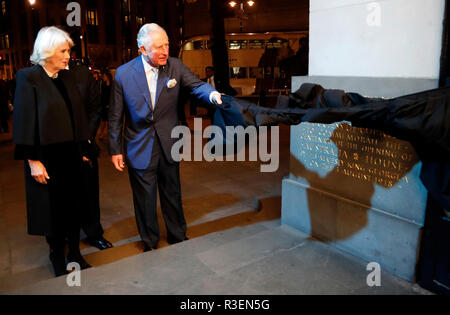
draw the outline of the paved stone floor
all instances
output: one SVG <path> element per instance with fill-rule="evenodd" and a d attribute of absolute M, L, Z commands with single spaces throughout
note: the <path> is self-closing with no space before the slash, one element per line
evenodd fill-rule
<path fill-rule="evenodd" d="M 289 128 L 283 125 L 280 129 L 280 167 L 276 173 L 260 173 L 260 162 L 181 162 L 182 193 L 185 216 L 188 223 L 188 238 L 194 238 L 214 232 L 252 223 L 261 220 L 269 220 L 279 218 L 281 205 L 281 179 L 288 174 L 289 152 Z M 12 289 L 54 277 L 48 257 L 48 247 L 43 237 L 27 235 L 26 208 L 23 169 L 23 161 L 13 161 L 13 145 L 11 141 L 11 134 L 0 134 L 0 292 L 6 292 Z M 103 150 L 99 159 L 100 179 L 101 220 L 105 231 L 105 237 L 113 243 L 115 248 L 101 252 L 86 243 L 81 243 L 82 252 L 88 262 L 95 267 L 106 264 L 141 253 L 143 246 L 138 235 L 135 220 L 130 186 L 127 172 L 121 173 L 114 170 L 107 154 L 106 141 L 99 141 Z M 255 217 L 254 207 L 256 199 L 260 199 L 267 211 Z M 164 222 L 160 219 L 161 240 L 159 244 L 160 249 L 166 246 Z M 193 130 L 193 118 L 188 121 Z M 203 125 L 208 123 L 205 117 Z"/>
<path fill-rule="evenodd" d="M 365 263 L 349 255 L 342 253 L 285 226 L 279 226 L 281 214 L 281 179 L 289 173 L 289 127 L 280 125 L 280 166 L 276 173 L 260 173 L 260 162 L 181 162 L 181 173 L 183 204 L 188 227 L 188 242 L 170 246 L 166 243 L 164 224 L 160 215 L 161 239 L 158 250 L 142 254 L 143 247 L 137 232 L 128 175 L 114 170 L 107 155 L 105 142 L 99 142 L 103 149 L 100 159 L 100 190 L 102 221 L 106 237 L 115 247 L 105 251 L 99 251 L 85 243 L 81 243 L 82 253 L 93 268 L 85 271 L 91 282 L 78 292 L 68 291 L 59 285 L 65 280 L 54 278 L 48 256 L 48 247 L 43 237 L 27 235 L 26 221 L 23 162 L 13 160 L 13 146 L 10 135 L 0 134 L 0 293 L 63 294 L 79 293 L 84 294 L 132 293 L 161 294 L 330 294 L 336 293 L 355 294 L 387 293 L 392 294 L 427 294 L 425 290 L 389 275 L 382 279 L 386 279 L 384 288 L 370 291 L 365 284 Z M 138 279 L 153 278 L 158 274 L 156 282 L 143 283 Z M 359 279 L 356 288 L 350 285 L 352 274 Z M 262 211 L 254 211 L 259 201 Z M 323 273 L 319 268 L 325 264 L 327 272 Z M 189 276 L 178 271 L 187 268 Z M 116 275 L 114 281 L 107 281 L 112 275 Z M 188 121 L 192 128 L 192 118 Z"/>

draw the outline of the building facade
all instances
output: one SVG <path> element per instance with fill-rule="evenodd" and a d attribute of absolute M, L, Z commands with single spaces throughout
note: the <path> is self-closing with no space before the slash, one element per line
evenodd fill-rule
<path fill-rule="evenodd" d="M 177 55 L 180 47 L 180 16 L 179 12 L 182 8 L 179 0 L 81 0 L 77 1 L 59 0 L 1 0 L 0 25 L 0 77 L 7 79 L 11 78 L 16 70 L 29 65 L 29 59 L 37 33 L 44 26 L 56 25 L 62 27 L 69 32 L 75 43 L 73 50 L 77 52 L 77 57 L 88 57 L 93 66 L 99 69 L 114 68 L 130 60 L 138 55 L 138 49 L 136 45 L 137 32 L 143 24 L 153 22 L 157 23 L 166 29 L 171 40 L 171 55 Z M 75 14 L 77 9 L 80 15 L 80 25 L 69 26 L 68 19 Z"/>

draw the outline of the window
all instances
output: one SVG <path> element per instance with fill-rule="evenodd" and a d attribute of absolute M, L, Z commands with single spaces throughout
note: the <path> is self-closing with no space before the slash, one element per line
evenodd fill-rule
<path fill-rule="evenodd" d="M 230 40 L 230 44 L 229 49 L 235 50 L 240 49 L 246 49 L 248 45 L 246 40 Z"/>
<path fill-rule="evenodd" d="M 213 41 L 211 40 L 198 40 L 196 41 L 191 41 L 184 43 L 183 47 L 183 51 L 200 50 L 207 49 L 211 49 L 213 44 Z"/>
<path fill-rule="evenodd" d="M 289 46 L 289 44 L 288 40 L 282 39 L 271 39 L 267 42 L 267 46 L 266 47 L 270 49 L 274 48 L 278 48 L 287 47 Z"/>
<path fill-rule="evenodd" d="M 89 9 L 87 12 L 87 19 L 88 25 L 93 25 L 98 26 L 97 11 L 96 9 Z"/>
<path fill-rule="evenodd" d="M 8 49 L 10 48 L 10 44 L 9 35 L 5 35 L 5 48 Z"/>
<path fill-rule="evenodd" d="M 259 40 L 250 40 L 249 43 L 249 48 L 252 49 L 264 49 L 265 47 L 265 40 L 261 39 Z"/>
<path fill-rule="evenodd" d="M 247 68 L 243 67 L 234 67 L 230 68 L 230 78 L 235 79 L 243 79 L 247 78 Z"/>
<path fill-rule="evenodd" d="M 193 42 L 193 46 L 194 50 L 202 50 L 204 46 L 203 41 L 201 40 L 197 41 L 195 41 Z"/>
<path fill-rule="evenodd" d="M 3 16 L 4 15 L 6 15 L 6 1 L 2 1 L 1 4 L 1 8 Z"/>
<path fill-rule="evenodd" d="M 183 45 L 183 50 L 185 51 L 189 51 L 193 50 L 193 42 L 188 42 Z"/>

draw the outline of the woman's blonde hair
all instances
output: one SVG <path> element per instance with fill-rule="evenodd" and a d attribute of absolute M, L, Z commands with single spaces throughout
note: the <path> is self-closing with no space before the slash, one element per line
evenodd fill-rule
<path fill-rule="evenodd" d="M 34 64 L 44 65 L 47 59 L 54 55 L 57 48 L 67 42 L 73 48 L 74 44 L 68 33 L 59 28 L 54 26 L 48 27 L 43 27 L 39 32 L 35 41 L 34 46 L 33 53 L 30 58 L 30 61 Z"/>

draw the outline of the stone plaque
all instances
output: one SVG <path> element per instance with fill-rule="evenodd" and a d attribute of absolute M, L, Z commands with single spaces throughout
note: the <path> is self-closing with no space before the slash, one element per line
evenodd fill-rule
<path fill-rule="evenodd" d="M 291 178 L 310 186 L 361 203 L 366 206 L 388 211 L 393 214 L 405 216 L 409 219 L 418 222 L 423 222 L 423 211 L 411 212 L 411 208 L 423 209 L 426 201 L 419 175 L 421 164 L 414 149 L 410 143 L 402 141 L 376 130 L 364 128 L 356 128 L 346 121 L 332 124 L 319 124 L 303 123 L 292 128 L 291 141 Z M 403 210 L 405 205 L 410 204 L 408 209 Z"/>

